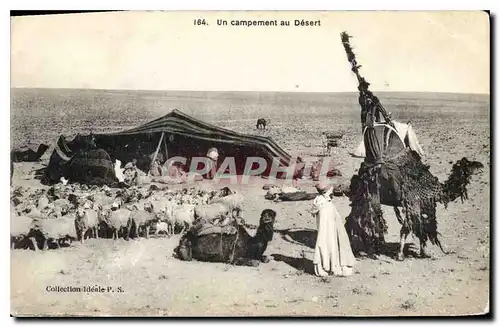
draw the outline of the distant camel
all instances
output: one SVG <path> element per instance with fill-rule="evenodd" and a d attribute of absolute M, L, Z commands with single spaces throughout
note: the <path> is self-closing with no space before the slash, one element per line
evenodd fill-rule
<path fill-rule="evenodd" d="M 11 160 L 14 162 L 34 162 L 39 161 L 42 155 L 46 152 L 49 147 L 48 145 L 41 143 L 37 149 L 36 145 L 30 144 L 29 145 L 13 149 L 11 152 Z"/>
<path fill-rule="evenodd" d="M 266 125 L 270 122 L 268 121 L 267 120 L 263 118 L 259 118 L 257 121 L 256 128 L 259 129 L 264 129 L 265 131 L 266 127 Z"/>

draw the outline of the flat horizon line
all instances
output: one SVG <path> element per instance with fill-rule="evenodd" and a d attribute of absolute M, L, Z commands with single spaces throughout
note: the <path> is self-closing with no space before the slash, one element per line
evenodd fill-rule
<path fill-rule="evenodd" d="M 156 92 L 208 92 L 219 93 L 223 92 L 238 93 L 319 93 L 325 94 L 354 93 L 358 93 L 358 91 L 275 91 L 269 90 L 263 91 L 259 90 L 255 91 L 245 90 L 190 90 L 168 89 L 163 90 L 155 89 L 114 89 L 92 88 L 72 88 L 58 87 L 54 88 L 48 87 L 12 87 L 9 89 L 28 89 L 51 90 L 83 90 L 106 91 L 112 92 L 117 91 L 124 92 L 122 91 Z M 373 89 L 372 92 L 383 93 L 429 93 L 448 94 L 471 95 L 479 95 L 490 96 L 491 93 L 458 92 L 436 91 L 395 91 L 379 90 Z"/>

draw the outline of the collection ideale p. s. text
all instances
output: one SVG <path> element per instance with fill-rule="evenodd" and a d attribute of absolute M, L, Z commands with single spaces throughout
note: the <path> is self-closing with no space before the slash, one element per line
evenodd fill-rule
<path fill-rule="evenodd" d="M 50 285 L 45 288 L 47 292 L 70 293 L 123 293 L 124 291 L 122 287 L 101 286 L 97 285 L 79 286 L 64 286 Z"/>

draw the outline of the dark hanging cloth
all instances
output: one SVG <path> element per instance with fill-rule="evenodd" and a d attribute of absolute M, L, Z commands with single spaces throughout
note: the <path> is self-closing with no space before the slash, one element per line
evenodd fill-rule
<path fill-rule="evenodd" d="M 382 141 L 383 143 L 383 138 L 384 128 L 374 128 L 373 116 L 370 112 L 367 116 L 367 124 L 366 129 L 364 135 L 364 139 L 366 154 L 365 160 L 369 162 L 375 163 L 380 160 L 383 154 L 384 147 Z"/>
<path fill-rule="evenodd" d="M 113 162 L 108 153 L 102 149 L 92 149 L 87 151 L 83 150 L 74 155 L 68 163 L 65 172 L 66 178 L 71 182 L 78 182 L 90 185 L 113 185 L 118 181 L 114 173 L 114 169 Z"/>

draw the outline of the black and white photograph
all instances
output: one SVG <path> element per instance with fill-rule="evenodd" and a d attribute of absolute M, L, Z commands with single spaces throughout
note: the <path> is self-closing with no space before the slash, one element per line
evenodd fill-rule
<path fill-rule="evenodd" d="M 491 156 L 490 51 L 490 14 L 485 11 L 119 11 L 10 16 L 10 314 L 15 317 L 333 317 L 464 316 L 490 314 L 491 233 L 490 182 Z"/>

